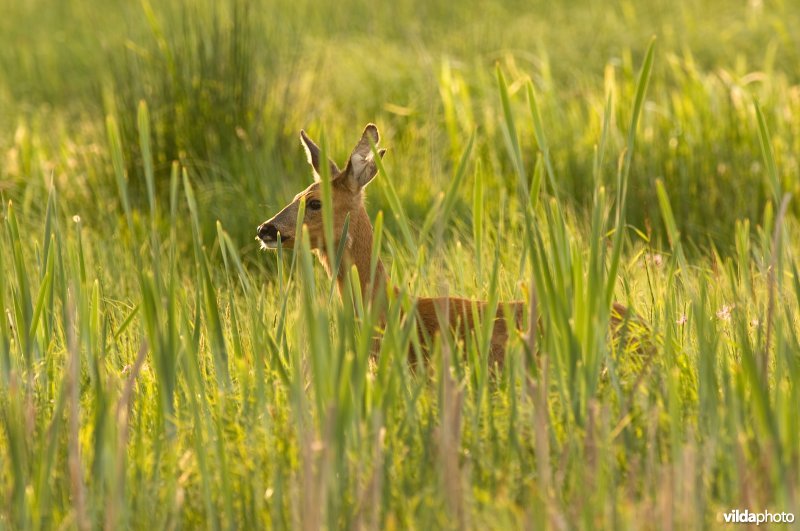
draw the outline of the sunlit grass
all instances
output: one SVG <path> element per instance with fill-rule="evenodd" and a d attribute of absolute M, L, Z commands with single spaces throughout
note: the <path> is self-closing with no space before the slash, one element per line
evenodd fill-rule
<path fill-rule="evenodd" d="M 798 512 L 800 342 L 796 207 L 800 103 L 796 72 L 787 71 L 793 34 L 779 31 L 800 15 L 793 6 L 746 7 L 748 25 L 730 24 L 729 32 L 744 38 L 734 58 L 728 34 L 704 41 L 689 27 L 685 44 L 674 34 L 679 18 L 655 8 L 651 21 L 631 3 L 601 11 L 595 6 L 556 7 L 549 20 L 575 30 L 574 50 L 546 31 L 536 40 L 520 25 L 538 18 L 499 6 L 425 6 L 424 44 L 403 48 L 409 35 L 389 22 L 422 10 L 410 1 L 388 8 L 352 0 L 352 11 L 374 14 L 374 27 L 349 28 L 351 17 L 299 4 L 272 6 L 285 14 L 283 27 L 248 3 L 233 0 L 214 7 L 179 2 L 169 9 L 145 2 L 129 13 L 127 57 L 110 40 L 106 55 L 82 58 L 80 74 L 97 73 L 96 86 L 18 64 L 0 50 L 0 67 L 43 86 L 27 94 L 0 84 L 0 100 L 18 104 L 0 119 L 0 199 L 0 527 L 20 529 L 77 528 L 543 528 L 706 528 L 731 508 Z M 261 252 L 253 241 L 254 228 L 311 179 L 295 133 L 301 126 L 323 135 L 323 148 L 339 160 L 368 120 L 378 122 L 389 151 L 367 193 L 376 244 L 394 285 L 382 313 L 362 299 L 355 276 L 340 298 L 301 236 L 295 251 Z M 425 366 L 410 367 L 407 353 L 421 350 L 410 312 L 414 296 L 446 293 L 490 301 L 526 300 L 535 331 L 511 335 L 506 364 L 497 371 L 487 366 L 490 323 L 481 323 L 465 345 L 439 337 Z M 612 300 L 635 311 L 618 336 L 607 334 Z M 63 68 L 59 48 L 44 35 L 30 51 Z M 77 1 L 75 15 L 119 25 L 120 12 L 92 11 Z M 709 0 L 709 32 L 734 16 Z M 682 24 L 700 24 L 702 9 L 685 5 Z M 590 17 L 598 27 L 617 30 L 594 39 L 585 27 Z M 377 358 L 370 357 L 376 332 L 382 337 Z M 28 21 L 33 12 L 17 6 L 15 16 Z M 469 21 L 460 34 L 449 26 L 455 20 Z M 485 20 L 507 21 L 505 34 Z M 484 49 L 463 36 L 484 36 Z M 591 42 L 611 45 L 604 56 Z"/>

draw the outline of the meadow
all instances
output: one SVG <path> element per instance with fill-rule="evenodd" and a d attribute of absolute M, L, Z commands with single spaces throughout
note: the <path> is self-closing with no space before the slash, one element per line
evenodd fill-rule
<path fill-rule="evenodd" d="M 735 509 L 800 515 L 800 225 L 800 3 L 778 0 L 524 1 L 429 1 L 149 0 L 0 0 L 0 451 L 0 529 L 524 528 L 657 529 L 725 527 L 722 514 Z M 368 121 L 378 124 L 388 152 L 366 194 L 377 246 L 395 287 L 383 316 L 351 289 L 341 296 L 305 244 L 267 254 L 254 240 L 257 227 L 313 180 L 297 135 L 303 127 L 341 164 Z M 425 366 L 410 368 L 406 353 L 421 349 L 410 314 L 415 296 L 447 294 L 489 301 L 525 300 L 534 332 L 513 334 L 502 370 L 487 365 L 490 323 L 484 322 L 465 344 L 440 336 Z M 636 312 L 617 337 L 607 334 L 612 300 Z M 383 337 L 377 357 L 369 356 L 376 328 Z"/>

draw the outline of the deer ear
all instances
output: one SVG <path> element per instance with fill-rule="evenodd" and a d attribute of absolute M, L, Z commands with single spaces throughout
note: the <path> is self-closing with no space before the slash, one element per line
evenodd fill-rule
<path fill-rule="evenodd" d="M 300 132 L 301 143 L 306 151 L 307 159 L 314 171 L 314 177 L 315 181 L 319 181 L 321 178 L 321 168 L 320 164 L 321 158 L 321 150 L 307 135 L 303 129 Z M 340 172 L 339 168 L 332 160 L 328 159 L 329 170 L 331 179 L 337 177 Z"/>
<path fill-rule="evenodd" d="M 371 142 L 377 146 L 380 139 L 378 130 L 375 125 L 370 123 L 366 126 L 361 138 L 354 149 L 340 178 L 347 188 L 353 192 L 357 192 L 366 186 L 375 176 L 378 170 L 371 147 Z M 379 149 L 378 154 L 382 158 L 387 149 Z"/>

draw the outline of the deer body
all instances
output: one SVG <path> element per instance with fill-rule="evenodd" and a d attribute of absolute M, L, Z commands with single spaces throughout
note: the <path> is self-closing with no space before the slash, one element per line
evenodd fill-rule
<path fill-rule="evenodd" d="M 418 327 L 421 343 L 425 344 L 423 339 L 432 338 L 440 331 L 440 322 L 439 315 L 446 316 L 447 322 L 457 339 L 466 341 L 471 332 L 477 325 L 474 321 L 473 303 L 477 308 L 478 315 L 483 320 L 489 303 L 454 297 L 438 297 L 436 298 L 417 298 Z M 510 329 L 522 329 L 523 304 L 520 300 L 498 305 L 495 316 L 489 350 L 489 364 L 502 366 L 504 361 L 506 344 L 509 338 Z M 512 313 L 511 320 L 505 316 L 505 308 L 509 308 Z"/>
<path fill-rule="evenodd" d="M 339 247 L 345 219 L 349 216 L 348 234 L 343 259 L 343 266 L 339 268 L 337 282 L 341 294 L 345 285 L 344 274 L 354 265 L 359 274 L 361 292 L 364 300 L 374 301 L 388 287 L 388 279 L 382 262 L 378 258 L 373 283 L 370 283 L 370 263 L 372 255 L 373 229 L 364 205 L 363 189 L 378 174 L 370 143 L 378 146 L 379 136 L 376 126 L 368 124 L 343 170 L 332 161 L 327 161 L 332 187 L 333 234 L 337 235 L 333 248 Z M 309 233 L 311 247 L 317 254 L 329 274 L 333 274 L 332 260 L 327 256 L 322 219 L 320 180 L 322 162 L 320 148 L 301 130 L 301 141 L 314 172 L 315 182 L 305 190 L 296 195 L 293 201 L 273 217 L 259 226 L 257 238 L 264 248 L 276 248 L 279 234 L 283 247 L 292 248 L 296 239 L 295 230 L 300 201 L 305 200 L 306 206 L 304 222 Z M 420 298 L 416 298 L 417 328 L 421 345 L 429 344 L 441 330 L 442 324 L 447 325 L 459 340 L 466 340 L 475 326 L 473 304 L 482 322 L 488 303 L 453 297 Z M 498 305 L 494 321 L 490 346 L 490 363 L 502 364 L 510 331 L 523 328 L 523 302 L 515 301 Z M 621 315 L 619 308 L 625 309 L 622 305 L 615 305 L 615 310 Z M 386 150 L 380 149 L 377 153 L 382 157 Z M 504 315 L 508 309 L 513 315 Z"/>
<path fill-rule="evenodd" d="M 479 315 L 483 317 L 487 303 L 454 297 L 417 297 L 415 303 L 419 339 L 421 345 L 431 344 L 436 335 L 440 333 L 441 323 L 445 318 L 451 332 L 455 333 L 457 339 L 464 341 L 475 326 L 473 314 L 473 301 L 476 305 Z M 351 266 L 356 267 L 361 285 L 361 292 L 365 300 L 373 301 L 384 292 L 389 282 L 383 262 L 378 258 L 374 279 L 374 283 L 370 286 L 370 265 L 373 238 L 372 225 L 362 205 L 361 212 L 351 219 L 348 232 L 352 237 L 346 249 L 343 261 L 346 267 L 340 267 L 337 282 L 341 294 L 345 288 L 344 276 Z M 509 331 L 501 307 L 498 307 L 492 335 L 490 351 L 490 362 L 502 363 Z M 323 248 L 316 251 L 328 274 L 332 275 L 331 262 Z M 522 310 L 522 302 L 509 303 L 515 312 L 517 328 L 521 328 Z M 409 352 L 409 357 L 414 358 L 413 352 Z"/>

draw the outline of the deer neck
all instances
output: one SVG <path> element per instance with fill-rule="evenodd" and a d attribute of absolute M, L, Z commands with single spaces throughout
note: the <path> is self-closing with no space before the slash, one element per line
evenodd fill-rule
<path fill-rule="evenodd" d="M 350 219 L 343 260 L 337 271 L 337 284 L 341 295 L 344 295 L 346 284 L 346 277 L 353 265 L 357 268 L 363 301 L 372 301 L 377 295 L 383 291 L 387 282 L 387 276 L 382 262 L 378 256 L 374 277 L 374 283 L 370 285 L 370 264 L 372 255 L 373 229 L 365 208 L 361 206 Z M 333 275 L 335 258 L 329 257 L 325 251 L 320 251 L 318 255 L 329 276 Z M 338 250 L 339 241 L 335 246 Z"/>

